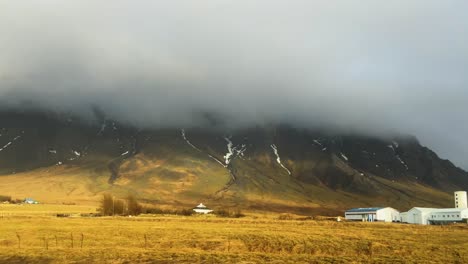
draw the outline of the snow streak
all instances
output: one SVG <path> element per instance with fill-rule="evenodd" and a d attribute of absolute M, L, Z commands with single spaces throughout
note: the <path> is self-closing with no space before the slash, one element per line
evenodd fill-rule
<path fill-rule="evenodd" d="M 101 126 L 101 127 L 100 131 L 96 134 L 99 136 L 102 135 L 105 130 L 107 125 L 105 120 Z"/>
<path fill-rule="evenodd" d="M 396 155 L 396 157 L 400 162 L 402 164 L 405 166 L 406 170 L 409 170 L 409 168 L 405 162 L 403 161 L 399 155 Z"/>
<path fill-rule="evenodd" d="M 22 136 L 18 136 L 16 137 L 11 141 L 9 142 L 1 148 L 0 147 L 0 152 L 4 150 L 9 147 L 9 146 L 13 144 L 13 142 L 14 142 L 20 138 Z"/>
<path fill-rule="evenodd" d="M 195 146 L 190 142 L 186 136 L 185 130 L 183 129 L 181 129 L 181 134 L 183 138 L 189 146 L 190 146 L 196 150 L 200 152 L 201 152 L 201 150 Z"/>
<path fill-rule="evenodd" d="M 314 139 L 313 142 L 317 144 L 319 146 L 323 148 L 324 148 L 323 144 L 318 141 L 319 140 Z"/>
<path fill-rule="evenodd" d="M 190 147 L 191 147 L 199 152 L 201 152 L 203 151 L 191 143 L 189 139 L 188 139 L 186 134 L 185 129 L 181 129 L 181 133 L 182 137 Z M 209 157 L 224 167 L 227 168 L 227 165 L 226 165 L 218 159 L 215 157 L 209 154 L 207 154 Z"/>
<path fill-rule="evenodd" d="M 288 169 L 282 164 L 281 159 L 279 155 L 277 146 L 274 144 L 272 144 L 271 147 L 273 151 L 277 158 L 277 162 L 281 167 L 287 171 L 290 176 L 292 174 L 290 170 Z"/>
<path fill-rule="evenodd" d="M 230 138 L 225 137 L 224 139 L 226 140 L 228 144 L 227 143 L 228 152 L 224 157 L 226 166 L 230 164 L 231 158 L 234 154 L 233 148 L 233 144 L 231 140 L 230 139 Z"/>
<path fill-rule="evenodd" d="M 209 154 L 207 155 L 222 166 L 226 168 L 227 168 L 227 165 L 226 165 L 215 157 Z"/>
<path fill-rule="evenodd" d="M 347 162 L 349 160 L 348 157 L 341 152 L 340 154 L 342 158 L 346 160 Z"/>
<path fill-rule="evenodd" d="M 224 139 L 226 140 L 227 144 L 228 153 L 224 156 L 225 161 L 225 165 L 228 166 L 233 159 L 238 156 L 239 156 L 243 157 L 245 152 L 247 148 L 245 144 L 234 146 L 234 145 L 230 138 L 226 137 Z"/>

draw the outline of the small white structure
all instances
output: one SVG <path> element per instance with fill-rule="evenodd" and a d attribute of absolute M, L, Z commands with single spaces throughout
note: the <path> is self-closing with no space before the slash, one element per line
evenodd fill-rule
<path fill-rule="evenodd" d="M 400 220 L 399 213 L 396 209 L 389 207 L 374 207 L 370 208 L 355 208 L 345 211 L 345 219 L 349 221 L 354 221 L 373 222 L 377 221 L 386 222 L 396 222 Z"/>
<path fill-rule="evenodd" d="M 454 193 L 455 203 L 455 208 L 468 208 L 467 192 L 465 191 L 458 191 Z"/>
<path fill-rule="evenodd" d="M 214 211 L 208 208 L 202 203 L 200 203 L 197 207 L 193 208 L 193 211 L 200 214 L 207 214 L 212 212 Z"/>
<path fill-rule="evenodd" d="M 38 204 L 38 202 L 32 198 L 26 198 L 23 202 L 23 203 L 28 204 Z"/>

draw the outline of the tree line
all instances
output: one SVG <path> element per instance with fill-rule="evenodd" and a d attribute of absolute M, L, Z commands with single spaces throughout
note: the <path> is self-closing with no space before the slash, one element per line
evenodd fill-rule
<path fill-rule="evenodd" d="M 125 199 L 118 199 L 110 194 L 104 194 L 100 204 L 100 210 L 101 214 L 106 216 L 119 215 L 138 215 L 142 213 L 143 208 L 139 202 L 137 201 L 136 197 L 132 195 L 128 195 Z"/>

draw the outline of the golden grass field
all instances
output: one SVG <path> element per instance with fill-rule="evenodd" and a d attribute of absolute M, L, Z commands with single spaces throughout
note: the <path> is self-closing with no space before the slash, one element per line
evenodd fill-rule
<path fill-rule="evenodd" d="M 272 214 L 252 213 L 241 219 L 221 218 L 213 215 L 203 216 L 157 216 L 88 218 L 80 217 L 58 218 L 53 215 L 57 213 L 88 213 L 96 210 L 90 206 L 54 205 L 0 205 L 0 263 L 468 263 L 468 226 L 421 226 L 385 223 L 358 223 L 312 220 L 295 216 L 297 220 L 279 220 L 279 215 Z"/>

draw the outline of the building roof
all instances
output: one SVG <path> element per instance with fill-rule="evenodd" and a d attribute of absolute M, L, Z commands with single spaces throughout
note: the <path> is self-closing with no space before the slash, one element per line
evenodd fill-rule
<path fill-rule="evenodd" d="M 438 209 L 434 209 L 430 212 L 433 213 L 437 213 L 454 212 L 461 212 L 465 210 L 468 210 L 467 208 L 442 208 Z"/>
<path fill-rule="evenodd" d="M 437 209 L 433 208 L 430 208 L 418 207 L 414 207 L 407 212 L 409 212 L 413 210 L 416 210 L 422 213 L 430 213 L 435 210 Z"/>
<path fill-rule="evenodd" d="M 194 208 L 195 209 L 205 209 L 209 210 L 209 208 L 202 203 L 199 204 L 199 205 Z"/>
<path fill-rule="evenodd" d="M 377 211 L 381 209 L 383 209 L 386 207 L 371 207 L 369 208 L 355 208 L 347 210 L 346 212 L 370 212 Z"/>

